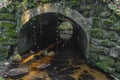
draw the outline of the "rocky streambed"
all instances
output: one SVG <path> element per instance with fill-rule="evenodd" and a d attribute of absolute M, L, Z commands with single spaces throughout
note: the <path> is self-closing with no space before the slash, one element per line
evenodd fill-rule
<path fill-rule="evenodd" d="M 13 62 L 9 60 L 4 61 L 0 63 L 0 76 L 4 78 L 3 80 L 116 80 L 114 79 L 105 73 L 100 71 L 101 70 L 98 70 L 92 66 L 91 66 L 85 62 L 86 61 L 79 59 L 81 58 L 69 58 L 63 59 L 55 58 L 52 56 L 45 56 L 45 57 L 34 59 L 24 64 L 21 64 L 17 62 Z"/>

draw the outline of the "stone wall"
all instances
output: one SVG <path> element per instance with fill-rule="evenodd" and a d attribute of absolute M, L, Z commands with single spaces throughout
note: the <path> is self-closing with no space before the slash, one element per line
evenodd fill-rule
<path fill-rule="evenodd" d="M 86 55 L 86 59 L 92 64 L 97 66 L 107 72 L 115 76 L 120 79 L 120 41 L 120 24 L 119 19 L 120 21 L 120 16 L 118 15 L 112 10 L 108 7 L 106 3 L 101 2 L 98 0 L 74 0 L 76 1 L 70 0 L 72 1 L 68 2 L 67 1 L 63 3 L 59 2 L 62 6 L 59 6 L 59 9 L 63 8 L 67 9 L 68 6 L 72 8 L 74 10 L 69 9 L 70 13 L 74 12 L 75 14 L 76 15 L 71 14 L 61 13 L 73 19 L 74 20 L 74 16 L 78 17 L 76 21 L 83 28 L 86 33 L 88 37 L 88 44 L 89 42 L 88 51 L 89 51 Z M 22 25 L 21 18 L 25 12 L 33 13 L 34 11 L 33 8 L 36 9 L 35 7 L 39 6 L 41 3 L 42 2 L 32 3 L 29 2 L 30 5 L 29 6 L 27 2 L 16 2 L 17 5 L 12 5 L 11 5 L 7 7 L 11 7 L 12 11 L 10 12 L 16 12 L 16 20 L 10 19 L 10 23 L 17 22 L 16 26 L 11 26 L 17 29 L 16 30 L 16 31 L 20 29 L 20 25 Z M 1 30 L 2 30 L 0 34 L 5 35 L 5 33 L 7 34 L 6 37 L 7 38 L 5 41 L 3 36 L 0 36 L 0 40 L 2 40 L 3 42 L 0 41 L 1 43 L 0 48 L 1 46 L 1 53 L 4 53 L 2 47 L 3 49 L 3 45 L 6 45 L 7 42 L 14 44 L 13 42 L 15 42 L 14 39 L 17 39 L 11 36 L 17 36 L 12 34 L 11 34 L 9 39 L 7 32 L 8 33 L 10 32 L 8 31 L 4 33 L 4 29 L 0 29 Z M 10 13 L 8 9 L 7 13 L 8 12 L 10 16 L 14 15 Z M 17 33 L 13 31 L 13 28 L 9 28 L 11 29 L 12 33 Z M 7 22 L 9 22 L 9 18 L 4 18 L 8 20 Z M 7 48 L 5 47 L 4 47 L 6 52 Z M 55 8 L 50 8 L 53 9 L 53 13 Z M 0 20 L 3 22 L 6 20 Z M 51 5 L 51 7 L 53 6 L 55 5 Z M 14 6 L 14 9 L 12 7 L 13 6 Z M 4 12 L 4 9 L 3 10 L 2 12 Z M 5 25 L 7 26 L 6 22 Z M 44 5 L 43 8 L 45 8 Z M 65 7 L 66 5 L 67 7 Z M 33 11 L 31 11 L 32 9 Z M 6 14 L 6 10 L 5 12 Z M 72 15 L 73 17 L 71 17 Z M 75 10 L 77 11 L 74 11 Z M 88 24 L 85 24 L 86 23 Z"/>
<path fill-rule="evenodd" d="M 9 11 L 9 8 L 3 7 L 1 8 L 0 9 L 0 60 L 3 60 L 8 54 L 8 49 L 9 49 L 11 45 L 16 45 L 17 41 L 17 33 L 15 29 L 16 29 L 15 26 L 16 28 L 16 23 L 15 14 L 13 12 Z"/>
<path fill-rule="evenodd" d="M 83 4 L 79 6 L 79 2 L 77 7 L 74 7 L 76 10 L 83 14 L 83 16 L 87 18 L 90 22 L 92 26 L 92 28 L 90 30 L 90 40 L 89 53 L 87 55 L 87 59 L 93 64 L 104 70 L 104 71 L 109 73 L 119 78 L 120 79 L 120 61 L 120 20 L 120 16 L 118 15 L 112 10 L 108 7 L 106 3 L 103 3 L 98 1 L 94 1 L 90 0 L 92 1 L 86 2 L 83 1 L 84 4 Z M 80 2 L 82 3 L 82 1 Z"/>

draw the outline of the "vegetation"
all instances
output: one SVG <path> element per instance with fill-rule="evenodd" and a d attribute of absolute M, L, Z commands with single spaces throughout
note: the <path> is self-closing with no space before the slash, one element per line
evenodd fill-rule
<path fill-rule="evenodd" d="M 92 29 L 91 32 L 91 36 L 96 38 L 100 38 L 104 39 L 105 38 L 105 34 L 103 30 L 102 29 L 94 28 L 96 29 Z"/>

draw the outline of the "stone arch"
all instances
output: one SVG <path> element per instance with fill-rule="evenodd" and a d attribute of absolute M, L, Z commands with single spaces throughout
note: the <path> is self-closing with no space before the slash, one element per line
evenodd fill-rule
<path fill-rule="evenodd" d="M 87 47 L 86 52 L 87 54 L 88 52 L 89 48 L 88 50 L 89 42 L 89 37 L 88 33 L 89 35 L 89 31 L 91 27 L 91 26 L 88 20 L 85 18 L 78 12 L 74 10 L 70 9 L 70 8 L 65 6 L 60 3 L 45 3 L 47 4 L 42 4 L 39 6 L 33 9 L 28 10 L 23 13 L 21 19 L 21 25 L 19 26 L 22 26 L 28 22 L 29 20 L 37 15 L 40 15 L 46 13 L 52 13 L 61 14 L 67 17 L 76 22 L 76 24 L 77 24 L 83 29 L 86 34 L 87 38 L 87 40 L 86 40 L 88 44 L 85 45 L 87 46 L 86 49 Z"/>

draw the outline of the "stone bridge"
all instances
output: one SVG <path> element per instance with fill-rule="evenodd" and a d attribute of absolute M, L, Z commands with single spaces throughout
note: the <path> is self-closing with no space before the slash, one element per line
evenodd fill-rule
<path fill-rule="evenodd" d="M 91 25 L 87 19 L 83 17 L 80 13 L 75 10 L 73 10 L 70 8 L 66 6 L 62 3 L 47 3 L 45 4 L 41 4 L 35 8 L 25 11 L 22 15 L 21 19 L 19 23 L 21 23 L 20 27 L 21 27 L 25 24 L 31 19 L 36 16 L 39 15 L 46 13 L 50 13 L 61 14 L 69 18 L 74 21 L 82 28 L 85 33 L 85 34 L 87 37 L 86 43 L 87 41 L 86 47 L 87 45 L 86 49 L 82 49 L 84 50 L 88 50 L 84 52 L 86 53 L 84 54 L 89 53 L 88 49 L 89 50 L 87 47 L 89 46 L 89 37 Z M 84 43 L 83 45 L 85 45 Z"/>
<path fill-rule="evenodd" d="M 21 17 L 19 19 L 18 17 L 17 24 L 19 29 L 17 30 L 20 30 L 32 20 L 37 16 L 48 13 L 49 14 L 60 14 L 68 18 L 72 21 L 79 25 L 79 26 L 82 31 L 87 37 L 86 42 L 87 40 L 86 49 L 86 54 L 85 52 L 86 58 L 87 60 L 95 65 L 96 65 L 105 71 L 114 75 L 119 78 L 120 68 L 120 32 L 120 23 L 117 15 L 109 9 L 103 5 L 103 3 L 98 2 L 98 3 L 91 0 L 91 1 L 89 0 L 88 2 L 84 2 L 87 4 L 81 4 L 81 7 L 80 5 L 79 9 L 81 12 L 76 11 L 78 10 L 74 10 L 66 6 L 66 4 L 61 2 L 57 3 L 44 3 L 46 4 L 41 3 L 37 6 L 35 8 L 24 11 L 23 12 Z M 87 18 L 86 16 L 87 14 Z M 98 6 L 99 5 L 101 6 Z"/>
<path fill-rule="evenodd" d="M 89 53 L 88 48 L 87 48 L 89 44 L 89 38 L 90 30 L 91 26 L 88 20 L 82 16 L 79 12 L 76 11 L 71 9 L 71 8 L 65 6 L 64 4 L 60 3 L 47 3 L 45 4 L 41 4 L 37 7 L 26 11 L 22 14 L 21 20 L 19 20 L 20 22 L 18 23 L 21 23 L 20 28 L 21 30 L 22 26 L 23 26 L 30 20 L 36 16 L 39 15 L 44 14 L 46 13 L 51 14 L 55 13 L 53 14 L 57 14 L 61 15 L 60 14 L 71 19 L 72 20 L 81 27 L 82 30 L 78 31 L 80 35 L 81 36 L 85 36 L 83 37 L 79 37 L 84 39 L 79 39 L 81 40 L 80 43 L 81 45 L 85 45 L 83 47 L 85 46 L 86 49 L 85 49 L 81 47 L 83 50 L 82 50 L 84 54 Z M 86 35 L 87 37 L 85 40 Z M 74 40 L 73 43 L 75 42 Z M 76 33 L 75 31 L 74 33 Z M 78 35 L 77 33 L 76 35 Z M 21 33 L 22 35 L 22 32 Z M 21 49 L 22 51 L 22 48 Z M 83 51 L 84 50 L 86 51 Z"/>

